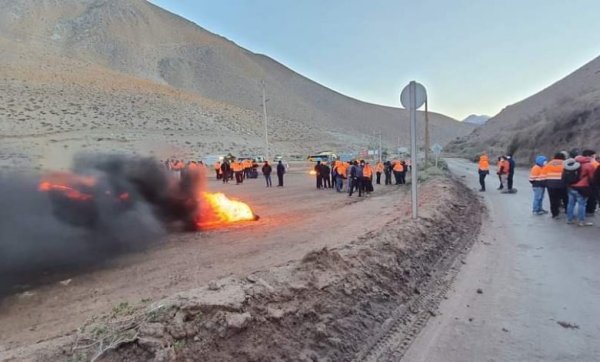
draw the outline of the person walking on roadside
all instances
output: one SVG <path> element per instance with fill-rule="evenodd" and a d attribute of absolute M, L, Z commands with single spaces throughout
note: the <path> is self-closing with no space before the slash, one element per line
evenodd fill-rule
<path fill-rule="evenodd" d="M 535 163 L 530 172 L 529 180 L 532 186 L 533 192 L 533 200 L 532 213 L 535 215 L 543 215 L 549 213 L 543 209 L 543 201 L 545 190 L 545 176 L 543 167 L 545 166 L 546 160 L 546 156 L 540 155 L 535 158 Z"/>
<path fill-rule="evenodd" d="M 565 155 L 561 152 L 556 152 L 553 159 L 546 163 L 543 169 L 543 173 L 545 177 L 545 185 L 547 189 L 550 202 L 550 211 L 553 219 L 558 219 L 560 212 L 560 208 L 562 207 L 566 209 L 568 202 L 568 195 L 566 186 L 562 179 L 562 175 L 564 166 Z"/>
<path fill-rule="evenodd" d="M 269 161 L 265 161 L 263 166 L 262 168 L 262 172 L 265 178 L 266 183 L 266 187 L 272 187 L 272 183 L 271 176 L 272 168 L 268 162 Z"/>
<path fill-rule="evenodd" d="M 381 177 L 381 175 L 384 171 L 384 165 L 382 161 L 378 161 L 375 167 L 376 179 L 376 184 L 379 185 L 380 185 Z"/>
<path fill-rule="evenodd" d="M 480 192 L 485 192 L 486 190 L 485 179 L 486 177 L 489 173 L 489 160 L 488 156 L 484 152 L 479 158 L 479 165 L 478 172 L 479 174 Z"/>
<path fill-rule="evenodd" d="M 285 167 L 282 162 L 281 160 L 278 162 L 277 169 L 278 183 L 278 187 L 283 187 L 284 185 L 284 175 L 286 171 Z"/>
<path fill-rule="evenodd" d="M 593 178 L 594 170 L 589 158 L 581 155 L 571 159 L 566 160 L 564 164 L 563 176 L 563 180 L 568 186 L 568 193 L 569 197 L 567 209 L 567 224 L 573 224 L 576 216 L 579 226 L 591 226 L 593 223 L 585 221 L 585 213 L 587 200 L 592 190 Z"/>

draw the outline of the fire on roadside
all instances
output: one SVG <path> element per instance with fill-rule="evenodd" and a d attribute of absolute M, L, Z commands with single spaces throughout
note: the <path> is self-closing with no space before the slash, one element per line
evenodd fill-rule
<path fill-rule="evenodd" d="M 189 178 L 187 182 L 175 182 L 174 187 L 178 190 L 172 193 L 179 196 L 168 199 L 166 210 L 173 210 L 174 207 L 180 211 L 176 220 L 187 220 L 191 223 L 190 228 L 195 230 L 212 229 L 226 227 L 232 224 L 247 221 L 254 221 L 260 219 L 254 213 L 248 204 L 238 200 L 231 199 L 222 193 L 212 193 L 201 191 L 203 187 L 199 181 L 202 177 Z M 66 215 L 67 221 L 77 222 L 82 214 L 89 214 L 88 220 L 93 222 L 98 199 L 112 200 L 113 204 L 126 206 L 137 200 L 132 200 L 130 193 L 125 190 L 102 190 L 100 184 L 104 184 L 92 176 L 88 176 L 67 172 L 53 172 L 43 176 L 38 185 L 38 191 L 50 194 L 54 204 L 66 212 L 60 212 L 61 217 Z M 197 190 L 193 192 L 184 191 L 188 189 Z M 174 220 L 167 216 L 166 220 Z M 116 208 L 115 212 L 122 210 Z M 185 184 L 192 187 L 186 188 Z"/>
<path fill-rule="evenodd" d="M 198 219 L 197 224 L 200 229 L 217 228 L 225 226 L 234 223 L 246 221 L 254 221 L 260 219 L 254 213 L 248 204 L 238 200 L 232 200 L 222 193 L 215 193 L 203 192 L 201 201 L 204 206 L 201 211 Z"/>
<path fill-rule="evenodd" d="M 316 171 L 315 170 L 311 170 L 307 173 L 309 173 L 309 175 L 314 175 L 312 176 L 316 175 Z"/>

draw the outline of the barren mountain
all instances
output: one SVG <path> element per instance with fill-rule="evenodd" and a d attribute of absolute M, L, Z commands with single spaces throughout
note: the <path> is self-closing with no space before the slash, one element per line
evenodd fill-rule
<path fill-rule="evenodd" d="M 513 152 L 521 163 L 530 162 L 538 154 L 553 155 L 556 151 L 577 148 L 598 148 L 600 136 L 600 56 L 563 79 L 534 95 L 518 103 L 507 107 L 494 117 L 468 135 L 452 143 L 450 149 L 471 157 L 484 150 L 488 150 L 495 155 Z"/>
<path fill-rule="evenodd" d="M 486 115 L 481 115 L 471 114 L 462 121 L 462 122 L 477 125 L 481 125 L 486 123 L 491 117 Z"/>
<path fill-rule="evenodd" d="M 374 133 L 382 132 L 386 147 L 408 144 L 408 113 L 404 110 L 365 103 L 345 96 L 313 82 L 266 56 L 253 53 L 184 19 L 143 0 L 0 0 L 0 131 L 4 163 L 28 161 L 43 167 L 49 163 L 59 164 L 71 150 L 93 149 L 153 152 L 160 157 L 178 156 L 189 157 L 212 153 L 263 153 L 263 130 L 261 81 L 265 82 L 268 101 L 269 129 L 273 153 L 300 154 L 324 149 L 357 150 L 373 142 Z M 432 141 L 443 143 L 469 132 L 473 127 L 433 112 L 430 116 Z"/>

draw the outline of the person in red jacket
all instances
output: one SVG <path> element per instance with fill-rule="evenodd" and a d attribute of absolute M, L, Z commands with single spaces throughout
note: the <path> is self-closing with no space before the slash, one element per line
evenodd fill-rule
<path fill-rule="evenodd" d="M 579 226 L 591 226 L 593 223 L 585 221 L 586 211 L 586 204 L 592 188 L 594 170 L 589 157 L 582 156 L 578 156 L 574 159 L 570 159 L 565 161 L 564 169 L 568 171 L 580 168 L 578 181 L 568 185 L 568 191 L 569 199 L 567 209 L 567 224 L 574 224 L 575 213 L 575 209 L 577 205 L 577 220 Z"/>

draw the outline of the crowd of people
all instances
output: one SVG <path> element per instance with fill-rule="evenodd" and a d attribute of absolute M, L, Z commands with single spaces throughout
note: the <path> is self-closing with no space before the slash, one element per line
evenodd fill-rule
<path fill-rule="evenodd" d="M 380 185 L 382 181 L 386 185 L 406 185 L 406 173 L 412 168 L 409 161 L 396 159 L 396 160 L 376 162 L 374 167 L 369 161 L 361 160 L 354 160 L 347 162 L 337 160 L 329 163 L 318 161 L 312 172 L 316 177 L 316 187 L 320 190 L 328 189 L 335 190 L 340 193 L 347 192 L 350 197 L 356 192 L 361 197 L 374 191 L 373 183 Z M 278 187 L 284 187 L 284 176 L 286 172 L 286 166 L 280 161 L 273 167 L 267 160 L 261 165 L 251 159 L 227 159 L 215 162 L 212 166 L 205 165 L 202 161 L 186 161 L 174 159 L 164 161 L 165 168 L 172 172 L 179 179 L 183 180 L 185 175 L 203 167 L 212 167 L 217 180 L 227 183 L 235 181 L 235 185 L 239 185 L 249 178 L 257 178 L 260 171 L 265 179 L 266 187 L 272 187 L 272 173 L 277 175 Z"/>
<path fill-rule="evenodd" d="M 369 194 L 374 191 L 373 184 L 374 177 L 377 185 L 381 184 L 381 176 L 384 175 L 384 181 L 385 185 L 392 185 L 392 174 L 396 185 L 406 184 L 406 174 L 410 167 L 410 164 L 403 160 L 396 160 L 383 162 L 381 161 L 377 162 L 374 167 L 368 161 L 362 160 L 354 160 L 347 162 L 336 160 L 329 164 L 319 161 L 314 167 L 314 174 L 316 178 L 316 189 L 334 189 L 340 193 L 346 191 L 350 197 L 356 191 L 359 197 Z"/>
<path fill-rule="evenodd" d="M 590 226 L 594 223 L 589 219 L 595 215 L 600 197 L 600 161 L 595 150 L 579 150 L 575 149 L 569 152 L 565 151 L 556 152 L 550 160 L 544 155 L 538 155 L 530 171 L 529 180 L 532 186 L 533 195 L 532 210 L 533 215 L 544 215 L 550 213 L 553 219 L 559 219 L 561 210 L 566 213 L 566 220 L 568 224 L 576 224 L 580 226 Z M 499 190 L 508 193 L 514 193 L 513 180 L 515 165 L 514 159 L 510 155 L 498 157 L 497 174 L 499 178 Z M 488 155 L 484 154 L 479 157 L 479 178 L 482 192 L 486 191 L 485 180 L 490 168 Z M 549 212 L 543 208 L 543 201 L 547 189 L 550 207 Z"/>

